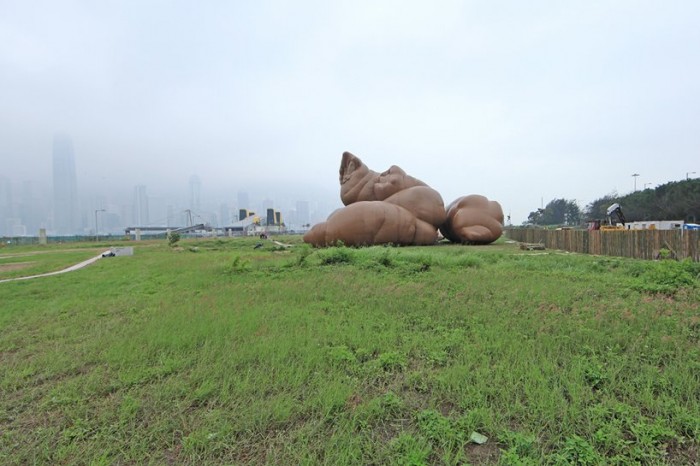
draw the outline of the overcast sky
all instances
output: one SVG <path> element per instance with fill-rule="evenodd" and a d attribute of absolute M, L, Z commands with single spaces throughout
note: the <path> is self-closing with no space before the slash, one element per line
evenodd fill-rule
<path fill-rule="evenodd" d="M 396 164 L 441 192 L 446 204 L 461 195 L 478 193 L 500 202 L 515 224 L 525 221 L 529 212 L 554 198 L 574 199 L 582 206 L 614 190 L 622 194 L 632 191 L 637 172 L 637 188 L 686 178 L 686 172 L 700 171 L 700 1 L 676 1 L 368 1 L 46 1 L 0 0 L 0 174 L 17 181 L 33 179 L 50 183 L 52 137 L 60 131 L 73 138 L 80 189 L 103 191 L 145 183 L 153 196 L 179 186 L 185 192 L 190 175 L 199 175 L 204 193 L 223 193 L 232 200 L 240 188 L 279 198 L 299 192 L 328 192 L 338 204 L 338 171 L 342 151 L 349 150 L 378 172 Z"/>

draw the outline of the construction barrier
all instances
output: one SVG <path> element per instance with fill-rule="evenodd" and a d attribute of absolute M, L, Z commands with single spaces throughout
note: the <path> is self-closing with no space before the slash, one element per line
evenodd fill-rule
<path fill-rule="evenodd" d="M 566 230 L 551 230 L 528 228 L 512 228 L 505 231 L 506 236 L 512 240 L 524 243 L 534 244 L 538 243 L 543 244 L 546 248 L 588 254 L 627 257 L 641 259 L 656 259 L 664 257 L 671 257 L 679 260 L 690 259 L 696 262 L 700 261 L 700 231 L 696 230 L 612 230 L 608 231 Z"/>

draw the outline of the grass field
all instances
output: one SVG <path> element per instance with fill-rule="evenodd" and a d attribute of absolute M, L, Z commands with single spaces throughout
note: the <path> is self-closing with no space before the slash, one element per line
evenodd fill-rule
<path fill-rule="evenodd" d="M 57 276 L 0 284 L 0 463 L 5 464 L 631 464 L 697 464 L 700 460 L 700 265 L 687 262 L 649 262 L 558 253 L 526 253 L 504 242 L 489 246 L 386 247 L 310 249 L 297 238 L 287 236 L 288 249 L 268 241 L 258 250 L 254 239 L 183 240 L 173 249 L 165 241 L 136 243 L 133 257 L 105 258 L 84 269 Z M 42 254 L 10 257 L 18 250 L 0 249 L 0 265 L 33 261 L 31 271 L 64 268 L 106 249 L 86 247 L 67 253 L 57 246 Z M 0 270 L 0 278 L 25 274 L 29 269 Z"/>

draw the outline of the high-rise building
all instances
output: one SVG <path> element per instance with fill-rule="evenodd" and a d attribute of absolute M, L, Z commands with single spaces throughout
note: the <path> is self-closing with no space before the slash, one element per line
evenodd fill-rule
<path fill-rule="evenodd" d="M 12 234 L 12 230 L 10 220 L 13 216 L 12 187 L 10 180 L 4 177 L 0 176 L 0 236 L 9 236 Z"/>
<path fill-rule="evenodd" d="M 309 205 L 308 201 L 296 201 L 296 220 L 299 225 L 305 225 L 309 224 L 310 219 L 309 214 Z"/>
<path fill-rule="evenodd" d="M 53 228 L 58 235 L 76 234 L 80 228 L 80 221 L 78 207 L 77 182 L 72 140 L 66 135 L 55 135 L 53 143 Z"/>
<path fill-rule="evenodd" d="M 21 186 L 20 199 L 18 204 L 19 208 L 19 215 L 28 232 L 32 234 L 38 234 L 39 228 L 46 228 L 46 211 L 39 192 L 38 187 L 34 181 L 24 181 Z"/>
<path fill-rule="evenodd" d="M 243 191 L 239 191 L 237 195 L 238 207 L 240 209 L 251 209 L 250 201 L 248 193 Z"/>
<path fill-rule="evenodd" d="M 223 203 L 221 205 L 220 203 L 219 216 L 219 226 L 223 226 L 230 225 L 231 221 L 230 208 L 229 204 Z"/>
<path fill-rule="evenodd" d="M 275 208 L 274 207 L 274 202 L 273 200 L 269 198 L 265 198 L 262 203 L 262 211 L 266 211 L 269 209 Z"/>
<path fill-rule="evenodd" d="M 201 181 L 197 175 L 192 175 L 189 180 L 190 196 L 190 203 L 189 208 L 197 212 L 201 211 L 201 198 L 200 200 L 201 192 Z"/>
<path fill-rule="evenodd" d="M 134 226 L 147 226 L 149 223 L 149 215 L 148 198 L 146 192 L 146 186 L 142 185 L 136 185 L 134 191 L 133 214 L 133 220 Z"/>

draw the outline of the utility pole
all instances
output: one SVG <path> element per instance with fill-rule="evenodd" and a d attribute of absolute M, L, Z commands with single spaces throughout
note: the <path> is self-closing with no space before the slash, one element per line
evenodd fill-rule
<path fill-rule="evenodd" d="M 636 192 L 636 185 L 637 177 L 641 176 L 639 175 L 641 174 L 635 173 L 630 176 L 634 177 L 634 192 Z"/>

